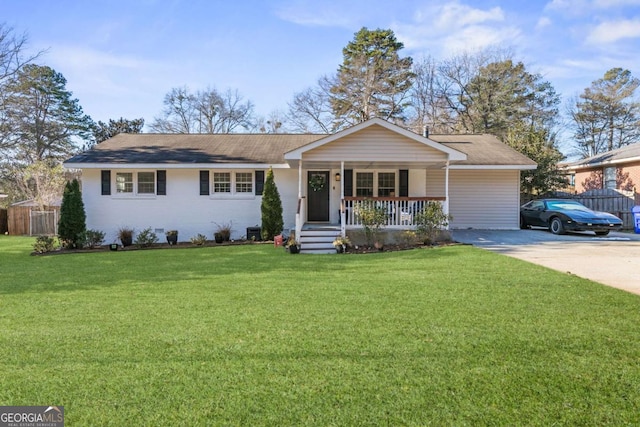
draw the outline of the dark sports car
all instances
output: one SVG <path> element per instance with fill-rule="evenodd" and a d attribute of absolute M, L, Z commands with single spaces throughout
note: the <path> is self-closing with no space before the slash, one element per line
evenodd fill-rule
<path fill-rule="evenodd" d="M 528 228 L 532 226 L 548 227 L 553 234 L 563 234 L 567 231 L 593 231 L 600 236 L 608 235 L 611 230 L 619 230 L 622 226 L 622 220 L 614 215 L 606 212 L 593 211 L 577 201 L 565 199 L 542 199 L 531 201 L 520 207 L 520 228 Z"/>

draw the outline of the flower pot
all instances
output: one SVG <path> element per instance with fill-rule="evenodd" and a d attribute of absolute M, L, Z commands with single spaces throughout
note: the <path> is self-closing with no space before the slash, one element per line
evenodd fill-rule
<path fill-rule="evenodd" d="M 300 249 L 299 245 L 290 245 L 289 248 L 289 252 L 292 254 L 298 254 L 300 250 Z"/>
<path fill-rule="evenodd" d="M 175 245 L 177 244 L 178 236 L 177 234 L 173 234 L 171 235 L 167 235 L 166 237 L 167 243 L 168 241 L 169 245 Z"/>
<path fill-rule="evenodd" d="M 223 243 L 224 239 L 223 235 L 220 233 L 214 233 L 214 238 L 216 243 L 219 244 Z"/>
<path fill-rule="evenodd" d="M 128 236 L 130 237 L 123 237 L 121 238 L 121 242 L 123 247 L 131 246 L 133 242 L 132 236 Z"/>

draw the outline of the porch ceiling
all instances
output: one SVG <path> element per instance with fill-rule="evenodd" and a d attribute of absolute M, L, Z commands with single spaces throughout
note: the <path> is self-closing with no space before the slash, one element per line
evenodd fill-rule
<path fill-rule="evenodd" d="M 364 162 L 360 161 L 345 161 L 344 164 L 345 169 L 356 169 L 365 170 L 369 169 L 373 170 L 378 169 L 441 169 L 446 166 L 446 162 L 388 162 L 380 161 L 372 162 L 368 161 Z M 342 163 L 338 161 L 320 161 L 316 160 L 312 161 L 306 161 L 302 160 L 302 167 L 305 169 L 316 169 L 320 170 L 325 169 L 340 169 Z M 298 168 L 299 160 L 291 160 L 287 163 L 293 168 Z"/>

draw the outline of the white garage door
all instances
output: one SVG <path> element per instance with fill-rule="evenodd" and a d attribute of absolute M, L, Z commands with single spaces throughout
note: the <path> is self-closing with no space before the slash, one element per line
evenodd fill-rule
<path fill-rule="evenodd" d="M 453 217 L 450 228 L 503 229 L 519 229 L 519 214 L 520 196 L 519 183 L 520 171 L 516 170 L 493 171 L 477 170 L 450 170 L 449 195 L 449 201 L 450 213 Z"/>

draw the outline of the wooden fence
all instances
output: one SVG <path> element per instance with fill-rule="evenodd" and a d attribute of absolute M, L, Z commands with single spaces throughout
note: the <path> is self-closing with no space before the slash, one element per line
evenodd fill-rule
<path fill-rule="evenodd" d="M 9 207 L 8 212 L 8 231 L 10 235 L 53 235 L 57 234 L 57 223 L 59 216 L 60 207 L 56 206 L 46 207 L 43 212 L 38 206 L 24 205 L 14 205 Z"/>
<path fill-rule="evenodd" d="M 628 229 L 633 229 L 634 225 L 632 209 L 635 205 L 640 205 L 640 194 L 630 191 L 607 189 L 601 189 L 597 190 L 590 190 L 580 194 L 575 194 L 560 192 L 551 195 L 551 197 L 568 198 L 575 200 L 594 210 L 612 213 L 623 220 L 623 228 Z"/>

